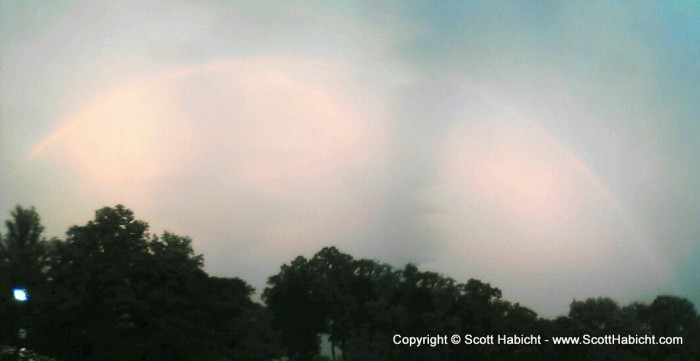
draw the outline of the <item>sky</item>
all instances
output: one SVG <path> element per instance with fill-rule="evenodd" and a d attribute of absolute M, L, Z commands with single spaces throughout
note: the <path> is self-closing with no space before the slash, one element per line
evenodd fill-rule
<path fill-rule="evenodd" d="M 100 207 L 124 204 L 157 233 L 167 230 L 192 237 L 195 251 L 205 255 L 205 270 L 215 276 L 238 276 L 262 292 L 266 279 L 299 254 L 309 257 L 325 246 L 333 245 L 357 258 L 371 258 L 400 267 L 409 262 L 463 282 L 473 277 L 501 288 L 505 299 L 520 303 L 547 317 L 567 313 L 570 301 L 605 295 L 625 304 L 671 293 L 700 304 L 700 27 L 700 2 L 552 1 L 377 2 L 95 1 L 0 1 L 0 208 L 6 220 L 14 205 L 35 206 L 46 226 L 46 235 L 62 237 L 69 226 L 88 222 Z"/>

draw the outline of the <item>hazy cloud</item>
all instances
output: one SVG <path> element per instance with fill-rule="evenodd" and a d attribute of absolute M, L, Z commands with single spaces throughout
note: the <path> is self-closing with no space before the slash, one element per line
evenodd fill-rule
<path fill-rule="evenodd" d="M 283 3 L 121 2 L 34 4 L 4 2 L 0 4 L 0 207 L 9 211 L 14 204 L 36 205 L 51 235 L 60 235 L 70 225 L 86 222 L 96 208 L 123 202 L 157 231 L 167 229 L 193 237 L 196 250 L 204 253 L 208 272 L 241 276 L 259 289 L 281 263 L 333 243 L 353 255 L 396 263 L 413 262 L 463 280 L 474 276 L 501 287 L 507 296 L 548 315 L 564 311 L 573 297 L 612 296 L 625 302 L 668 291 L 700 301 L 697 276 L 700 203 L 699 143 L 695 139 L 699 133 L 700 29 L 697 6 L 686 2 L 621 4 L 492 2 L 287 4 Z"/>

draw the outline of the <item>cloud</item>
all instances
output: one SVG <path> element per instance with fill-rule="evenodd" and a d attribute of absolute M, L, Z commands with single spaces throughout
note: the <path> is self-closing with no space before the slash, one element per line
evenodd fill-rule
<path fill-rule="evenodd" d="M 3 2 L 0 14 L 0 128 L 1 151 L 0 206 L 9 209 L 16 203 L 37 205 L 52 236 L 87 220 L 96 208 L 123 202 L 158 230 L 167 229 L 192 236 L 197 250 L 206 254 L 207 270 L 218 275 L 239 275 L 260 288 L 281 263 L 331 244 L 359 257 L 369 257 L 401 265 L 410 261 L 463 280 L 474 276 L 504 288 L 507 297 L 551 314 L 564 311 L 571 298 L 612 295 L 624 302 L 662 292 L 684 292 L 697 277 L 688 275 L 697 261 L 698 172 L 687 165 L 697 163 L 699 151 L 692 137 L 697 126 L 698 32 L 684 10 L 638 4 L 623 7 L 607 4 L 442 3 L 438 4 L 293 4 L 139 3 L 129 1 L 107 4 L 23 6 Z"/>
<path fill-rule="evenodd" d="M 349 69 L 347 65 L 307 59 L 253 58 L 222 60 L 131 82 L 98 98 L 33 149 L 31 161 L 60 164 L 60 168 L 81 178 L 79 186 L 103 201 L 124 203 L 154 215 L 153 221 L 161 225 L 176 225 L 194 235 L 203 252 L 214 254 L 225 248 L 225 253 L 253 252 L 260 247 L 285 256 L 279 262 L 303 250 L 314 250 L 332 242 L 342 242 L 363 223 L 361 179 L 380 172 L 387 139 L 380 113 L 343 85 Z M 229 262 L 220 259 L 220 264 L 209 262 L 212 269 L 224 274 Z"/>
<path fill-rule="evenodd" d="M 487 279 L 503 288 L 506 296 L 552 313 L 565 312 L 566 302 L 553 307 L 551 297 L 555 289 L 558 299 L 582 298 L 601 293 L 625 300 L 632 294 L 641 294 L 670 280 L 668 265 L 656 255 L 650 243 L 630 221 L 629 217 L 596 176 L 549 134 L 543 133 L 537 124 L 517 113 L 493 110 L 487 117 L 473 117 L 451 129 L 442 147 L 438 180 L 435 187 L 425 193 L 424 200 L 432 204 L 435 210 L 427 219 L 447 245 L 445 254 L 427 265 L 450 273 Z"/>

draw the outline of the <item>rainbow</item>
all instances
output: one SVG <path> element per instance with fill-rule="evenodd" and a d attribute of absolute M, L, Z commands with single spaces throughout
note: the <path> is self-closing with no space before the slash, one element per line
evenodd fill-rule
<path fill-rule="evenodd" d="M 601 178 L 579 155 L 554 134 L 546 129 L 541 123 L 519 111 L 499 98 L 479 89 L 469 86 L 462 86 L 464 90 L 488 102 L 497 106 L 515 119 L 519 120 L 536 132 L 561 154 L 582 175 L 590 182 L 617 214 L 627 230 L 641 248 L 645 255 L 664 276 L 669 276 L 671 272 L 670 264 L 654 251 L 652 242 L 637 225 L 633 218 L 623 205 Z"/>
<path fill-rule="evenodd" d="M 652 242 L 636 224 L 633 218 L 616 196 L 595 171 L 573 150 L 560 139 L 545 128 L 542 124 L 520 112 L 502 100 L 484 91 L 464 84 L 462 89 L 481 98 L 486 101 L 497 106 L 535 131 L 570 162 L 578 172 L 594 185 L 607 202 L 614 210 L 637 243 L 641 246 L 644 253 L 662 273 L 670 275 L 670 266 L 659 255 L 654 253 Z M 89 114 L 99 107 L 106 100 L 120 92 L 139 92 L 149 87 L 188 77 L 197 74 L 225 69 L 230 66 L 244 64 L 238 59 L 222 59 L 200 64 L 128 81 L 113 91 L 101 97 L 97 97 L 76 114 L 63 121 L 51 132 L 34 145 L 28 152 L 27 160 L 37 156 L 83 121 L 90 119 Z"/>
<path fill-rule="evenodd" d="M 223 59 L 178 69 L 158 74 L 135 79 L 126 82 L 115 90 L 105 95 L 96 97 L 88 105 L 84 107 L 76 114 L 61 122 L 56 128 L 34 145 L 27 154 L 27 160 L 37 156 L 45 150 L 49 146 L 57 141 L 84 120 L 89 118 L 88 115 L 117 93 L 128 92 L 139 92 L 151 86 L 166 83 L 175 80 L 185 78 L 192 75 L 207 72 L 215 71 L 240 62 L 239 60 L 231 59 Z"/>

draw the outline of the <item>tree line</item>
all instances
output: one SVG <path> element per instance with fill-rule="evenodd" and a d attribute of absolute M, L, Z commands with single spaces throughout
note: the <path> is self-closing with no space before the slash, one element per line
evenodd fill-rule
<path fill-rule="evenodd" d="M 34 208 L 15 207 L 6 223 L 6 231 L 0 237 L 0 346 L 24 347 L 56 360 L 290 360 L 294 361 L 337 360 L 700 360 L 700 317 L 690 300 L 663 294 L 648 304 L 639 302 L 623 306 L 609 298 L 591 298 L 571 303 L 568 315 L 552 319 L 539 317 L 533 310 L 503 299 L 500 289 L 474 278 L 462 283 L 438 273 L 421 270 L 411 263 L 399 268 L 373 260 L 355 258 L 332 247 L 324 248 L 310 258 L 300 256 L 281 266 L 278 273 L 270 277 L 262 294 L 263 305 L 252 300 L 254 289 L 240 278 L 211 277 L 203 269 L 204 258 L 193 251 L 191 238 L 170 233 L 151 234 L 147 223 L 135 218 L 133 212 L 121 205 L 96 210 L 94 219 L 84 225 L 69 227 L 64 239 L 45 239 L 40 218 Z M 520 335 L 565 336 L 646 335 L 683 337 L 683 345 L 451 345 L 410 347 L 392 342 L 394 334 L 409 336 L 442 335 Z M 29 299 L 23 303 L 12 298 L 13 289 L 25 289 Z M 322 335 L 327 335 L 331 356 L 320 356 Z"/>

